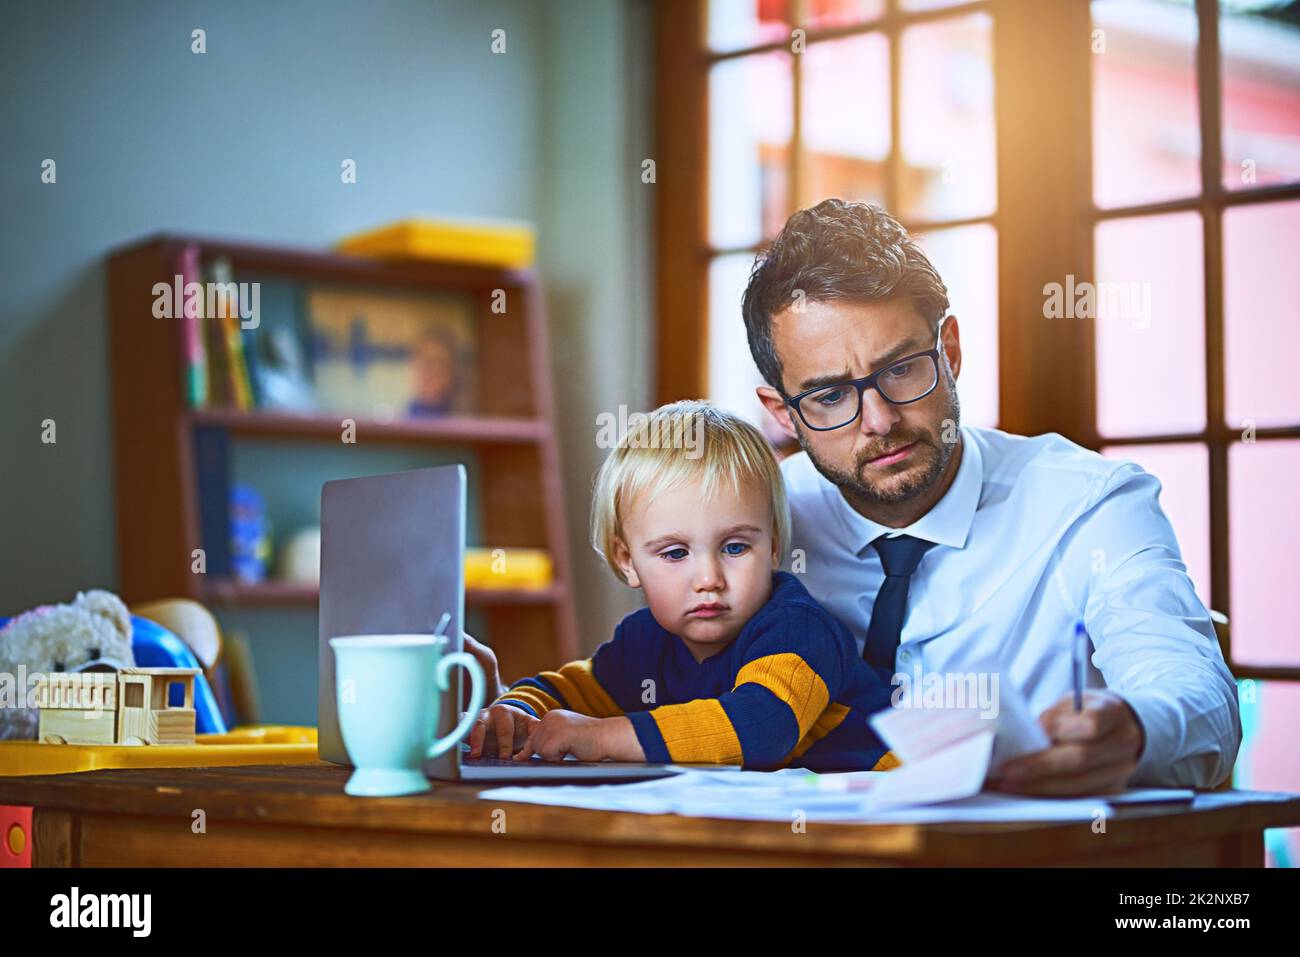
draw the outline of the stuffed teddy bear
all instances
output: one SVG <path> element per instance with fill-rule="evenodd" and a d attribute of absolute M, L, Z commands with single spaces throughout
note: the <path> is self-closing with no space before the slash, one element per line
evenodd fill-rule
<path fill-rule="evenodd" d="M 40 606 L 11 619 L 0 631 L 0 674 L 13 676 L 16 707 L 0 707 L 0 739 L 37 740 L 40 710 L 27 706 L 35 675 L 62 672 L 109 671 L 135 667 L 132 645 L 132 625 L 129 610 L 116 595 L 102 589 L 77 594 L 75 601 L 69 604 Z M 18 686 L 20 666 L 25 669 L 25 686 Z"/>

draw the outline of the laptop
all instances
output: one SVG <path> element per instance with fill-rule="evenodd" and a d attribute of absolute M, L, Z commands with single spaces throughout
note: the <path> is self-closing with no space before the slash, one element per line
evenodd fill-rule
<path fill-rule="evenodd" d="M 322 487 L 321 512 L 322 527 L 319 626 L 318 748 L 321 760 L 351 766 L 338 724 L 332 637 L 361 634 L 432 634 L 445 612 L 451 616 L 445 628 L 449 652 L 462 649 L 467 482 L 463 464 L 327 482 Z M 682 770 L 674 765 L 617 762 L 545 761 L 535 756 L 527 762 L 496 758 L 470 759 L 464 743 L 423 765 L 427 777 L 449 781 L 639 781 L 670 776 Z M 454 728 L 464 708 L 462 680 L 454 680 L 452 693 L 442 695 L 437 735 L 442 736 Z"/>

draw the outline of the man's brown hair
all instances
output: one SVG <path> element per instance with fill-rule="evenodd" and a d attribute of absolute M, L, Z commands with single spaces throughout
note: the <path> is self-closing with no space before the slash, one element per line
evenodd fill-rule
<path fill-rule="evenodd" d="M 828 198 L 814 207 L 794 212 L 773 242 L 756 257 L 741 304 L 751 355 L 765 380 L 784 395 L 781 366 L 772 340 L 772 318 L 791 306 L 801 292 L 804 301 L 864 303 L 883 302 L 904 295 L 936 335 L 949 307 L 947 290 L 936 269 L 900 223 L 878 206 Z"/>

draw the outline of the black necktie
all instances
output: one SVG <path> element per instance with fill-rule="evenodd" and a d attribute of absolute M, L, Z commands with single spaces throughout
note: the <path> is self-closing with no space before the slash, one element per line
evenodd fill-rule
<path fill-rule="evenodd" d="M 876 597 L 864 647 L 863 658 L 872 666 L 892 673 L 895 666 L 895 654 L 900 642 L 901 632 L 906 613 L 910 577 L 915 571 L 924 552 L 936 543 L 902 535 L 893 538 L 881 537 L 871 543 L 880 555 L 885 574 L 885 579 Z"/>

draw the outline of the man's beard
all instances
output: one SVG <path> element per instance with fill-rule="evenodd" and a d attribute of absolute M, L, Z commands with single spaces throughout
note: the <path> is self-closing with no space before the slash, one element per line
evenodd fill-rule
<path fill-rule="evenodd" d="M 890 438 L 861 451 L 856 457 L 852 473 L 842 471 L 820 459 L 808 443 L 803 428 L 798 430 L 799 443 L 820 474 L 842 490 L 846 497 L 866 505 L 897 505 L 925 495 L 940 481 L 957 445 L 956 440 L 960 423 L 960 406 L 953 378 L 945 369 L 943 385 L 947 401 L 940 434 L 936 435 L 925 432 L 891 434 Z M 894 482 L 895 473 L 887 472 L 882 475 L 882 486 L 871 484 L 866 477 L 868 470 L 866 463 L 872 459 L 899 449 L 913 442 L 917 443 L 904 463 L 907 473 L 906 480 Z M 953 435 L 953 442 L 942 441 L 945 433 Z"/>

